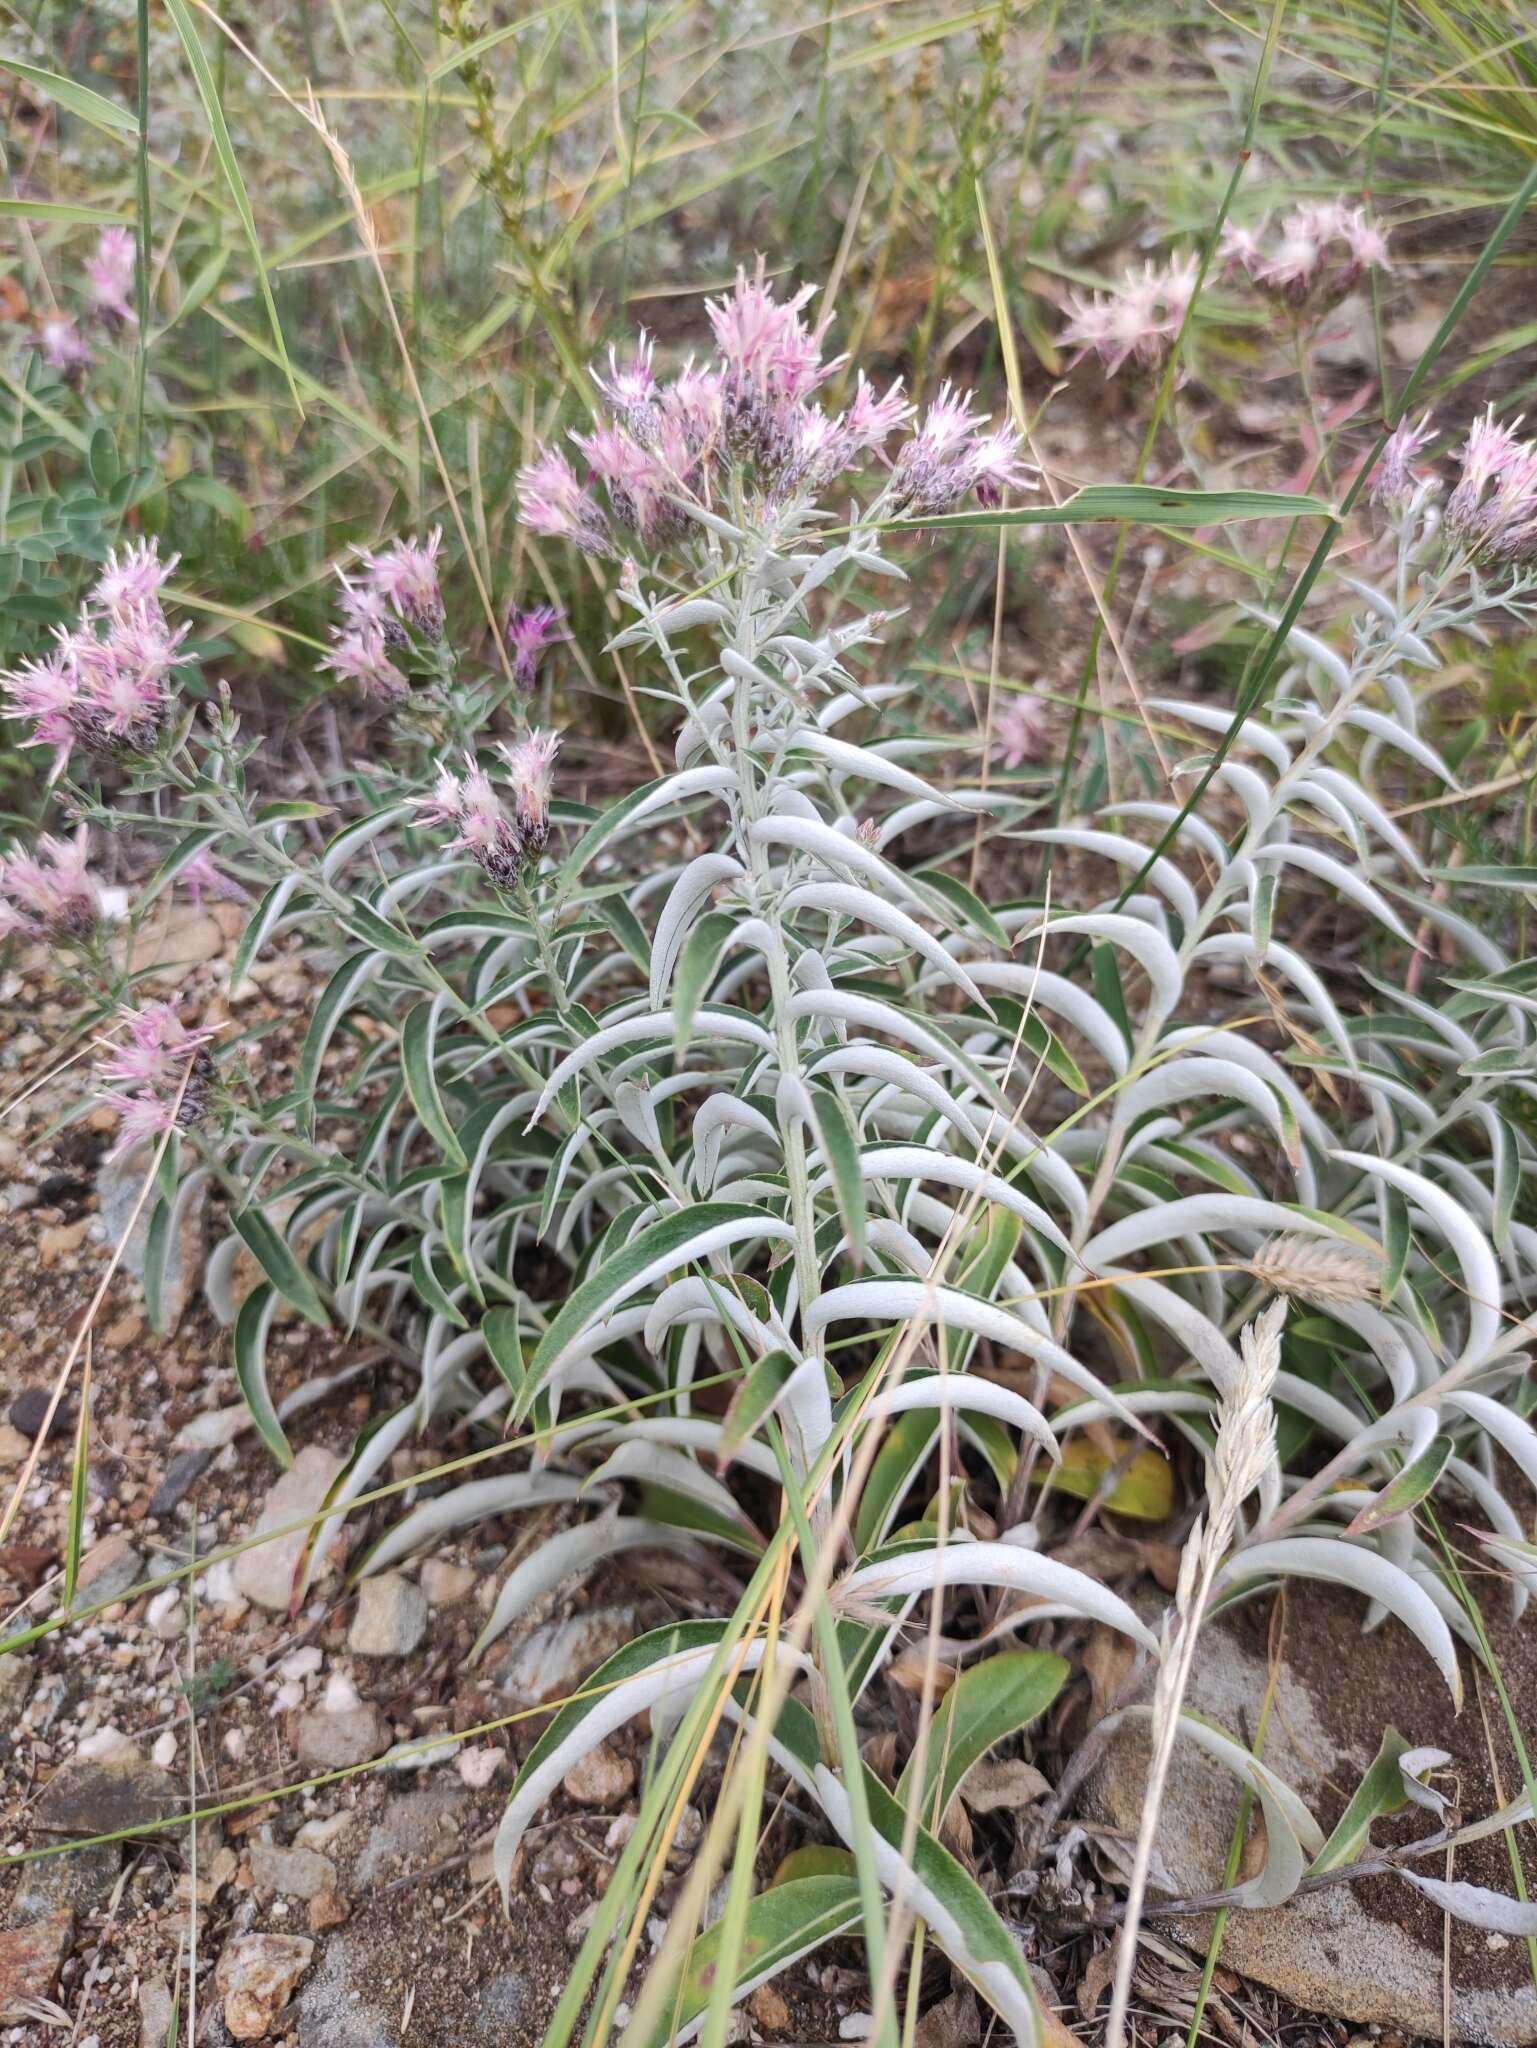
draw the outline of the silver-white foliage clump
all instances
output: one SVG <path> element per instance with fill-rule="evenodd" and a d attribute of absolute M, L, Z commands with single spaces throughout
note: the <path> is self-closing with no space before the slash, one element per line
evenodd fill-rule
<path fill-rule="evenodd" d="M 913 429 L 899 391 L 824 410 L 827 363 L 799 312 L 747 278 L 712 313 L 720 362 L 658 385 L 647 348 L 600 380 L 610 413 L 580 445 L 605 501 L 552 449 L 524 472 L 526 522 L 622 565 L 615 651 L 668 713 L 672 765 L 598 814 L 550 797 L 551 741 L 530 733 L 495 768 L 475 740 L 494 690 L 462 684 L 422 589 L 432 550 L 396 551 L 377 620 L 351 589 L 348 656 L 417 698 L 424 730 L 473 752 L 441 759 L 431 799 L 411 773 L 311 861 L 286 817 L 252 813 L 228 716 L 203 741 L 176 727 L 158 757 L 187 829 L 168 865 L 216 850 L 264 888 L 241 956 L 320 919 L 340 956 L 309 1028 L 292 1097 L 265 1107 L 214 1087 L 219 1126 L 179 1131 L 238 1195 L 240 1225 L 209 1271 L 259 1427 L 280 1457 L 287 1440 L 267 1389 L 267 1340 L 281 1298 L 419 1360 L 419 1393 L 362 1439 L 332 1497 L 296 1594 L 397 1450 L 430 1424 L 525 1431 L 534 1449 L 412 1506 L 361 1563 L 374 1570 L 487 1515 L 588 1501 L 594 1511 L 522 1561 L 502 1586 L 477 1655 L 543 1595 L 620 1548 L 706 1545 L 747 1572 L 779 1538 L 754 1523 L 732 1470 L 787 1487 L 855 1653 L 830 1674 L 824 1640 L 785 1640 L 752 1705 L 728 1704 L 1023 2036 L 1035 2032 L 1033 1993 L 1008 1932 L 963 1870 L 834 1740 L 838 1687 L 856 1701 L 920 1597 L 970 1585 L 1006 1596 L 985 1643 L 1063 1616 L 1098 1620 L 1158 1658 L 1159 1638 L 1115 1592 L 1043 1551 L 1042 1480 L 1076 1431 L 1114 1423 L 1127 1446 L 1163 1428 L 1210 1449 L 1212 1408 L 1240 1385 L 1237 1331 L 1279 1291 L 1311 1309 L 1334 1377 L 1281 1364 L 1268 1393 L 1315 1432 L 1305 1476 L 1263 1451 L 1208 1574 L 1216 1600 L 1294 1575 L 1347 1585 L 1413 1632 L 1455 1693 L 1467 1618 L 1411 1513 L 1438 1482 L 1473 1500 L 1520 1603 L 1533 1567 L 1495 1452 L 1537 1481 L 1537 1441 L 1519 1404 L 1537 1241 L 1514 1209 L 1530 1146 L 1509 1108 L 1531 1094 L 1533 978 L 1503 950 L 1477 864 L 1430 877 L 1401 789 L 1456 796 L 1457 778 L 1423 727 L 1445 642 L 1531 600 L 1493 499 L 1459 485 L 1446 518 L 1397 441 L 1386 574 L 1355 583 L 1351 638 L 1292 626 L 1276 695 L 1238 727 L 1197 808 L 1181 802 L 1232 721 L 1224 706 L 1157 700 L 1148 713 L 1190 735 L 1168 801 L 1118 800 L 1101 816 L 1039 829 L 1020 786 L 956 783 L 881 654 L 892 530 L 1025 485 L 1013 438 L 946 390 Z M 555 1723 L 524 1764 L 497 1846 L 505 1883 L 524 1828 L 577 1755 L 642 1708 L 694 1730 L 702 1697 L 768 1655 L 759 1637 L 733 1666 L 737 1614 L 632 1644 Z M 950 869 L 1006 832 L 1116 866 L 1122 887 L 1102 900 L 983 903 Z M 1185 1721 L 1262 1799 L 1270 1854 L 1251 1896 L 1269 1905 L 1292 1890 L 1322 1840 L 1302 1803 L 1229 1736 Z M 991 1491 L 999 1533 L 979 1539 L 915 1490 L 952 1426 Z M 1317 904 L 1359 943 L 1369 996 L 1344 1002 L 1297 930 Z M 852 480 L 897 432 L 906 436 L 868 499 Z M 237 1305 L 231 1276 L 244 1243 L 267 1281 Z M 729 1379 L 730 1412 L 696 1392 Z M 817 1715 L 786 1695 L 806 1675 Z"/>

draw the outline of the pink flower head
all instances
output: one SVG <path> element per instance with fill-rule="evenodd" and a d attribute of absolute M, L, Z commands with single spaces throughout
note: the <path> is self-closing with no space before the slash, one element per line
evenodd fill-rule
<path fill-rule="evenodd" d="M 409 681 L 390 659 L 385 634 L 376 624 L 361 623 L 348 630 L 335 632 L 332 652 L 320 666 L 331 670 L 340 680 L 355 683 L 365 696 L 385 704 L 399 704 L 409 696 Z"/>
<path fill-rule="evenodd" d="M 87 604 L 112 616 L 158 604 L 160 591 L 181 559 L 177 554 L 162 562 L 159 557 L 157 539 L 147 541 L 130 544 L 121 551 L 114 549 L 89 594 Z"/>
<path fill-rule="evenodd" d="M 651 450 L 644 448 L 619 427 L 601 424 L 589 435 L 573 433 L 572 439 L 588 461 L 590 474 L 603 483 L 615 521 L 632 528 L 643 538 L 652 538 L 676 517 L 667 497 L 680 486 Z"/>
<path fill-rule="evenodd" d="M 534 730 L 514 746 L 500 748 L 509 769 L 520 835 L 526 852 L 534 858 L 541 854 L 548 839 L 549 809 L 553 780 L 553 764 L 560 745 L 560 735 L 551 731 Z"/>
<path fill-rule="evenodd" d="M 1319 220 L 1313 210 L 1295 212 L 1283 221 L 1280 240 L 1257 274 L 1257 282 L 1296 305 L 1306 300 L 1320 276 L 1323 262 L 1323 248 Z"/>
<path fill-rule="evenodd" d="M 136 322 L 137 316 L 131 301 L 135 289 L 137 258 L 135 238 L 131 230 L 120 226 L 109 226 L 103 229 L 94 255 L 85 266 L 96 314 L 112 323 L 126 325 Z"/>
<path fill-rule="evenodd" d="M 26 659 L 0 680 L 5 693 L 7 715 L 30 722 L 33 733 L 23 744 L 51 747 L 62 764 L 75 738 L 73 719 L 79 696 L 79 682 L 66 645 L 62 644 L 51 653 L 36 659 Z"/>
<path fill-rule="evenodd" d="M 1047 751 L 1048 729 L 1046 710 L 1040 699 L 1031 694 L 1012 694 L 994 719 L 992 730 L 992 752 L 1006 770 L 1015 770 L 1025 763 L 1043 760 Z"/>
<path fill-rule="evenodd" d="M 971 407 L 970 400 L 946 382 L 928 408 L 918 431 L 902 446 L 893 469 L 891 493 L 896 504 L 916 515 L 940 515 L 955 509 L 974 489 L 983 504 L 996 504 L 1005 489 L 1027 485 L 1030 473 L 1018 463 L 1018 435 L 1011 426 L 991 427 Z"/>
<path fill-rule="evenodd" d="M 104 1094 L 104 1103 L 118 1112 L 121 1126 L 112 1157 L 172 1131 L 193 1129 L 204 1116 L 213 1064 L 207 1047 L 217 1035 L 217 1026 L 185 1027 L 172 1003 L 163 1003 L 125 1014 L 126 1034 L 115 1040 L 100 1070 L 103 1079 L 121 1086 Z"/>
<path fill-rule="evenodd" d="M 609 545 L 603 515 L 592 493 L 582 486 L 566 456 L 556 448 L 545 449 L 518 474 L 517 485 L 523 523 L 535 534 L 570 540 L 588 554 L 606 554 Z"/>
<path fill-rule="evenodd" d="M 425 540 L 398 540 L 381 554 L 363 553 L 368 585 L 395 616 L 434 640 L 442 635 L 445 617 L 437 564 L 441 547 L 441 528 L 434 529 Z"/>
<path fill-rule="evenodd" d="M 1391 268 L 1386 233 L 1362 208 L 1357 208 L 1343 216 L 1338 231 L 1339 238 L 1345 242 L 1348 252 L 1347 268 L 1353 279 L 1371 270 L 1387 270 Z"/>
<path fill-rule="evenodd" d="M 722 421 L 722 389 L 720 376 L 715 372 L 696 369 L 691 361 L 661 393 L 659 403 L 664 425 L 672 427 L 689 457 L 696 460 L 712 448 L 720 433 Z"/>
<path fill-rule="evenodd" d="M 1268 222 L 1262 221 L 1257 229 L 1245 228 L 1230 222 L 1224 225 L 1218 247 L 1217 258 L 1227 276 L 1242 274 L 1251 280 L 1256 277 L 1265 259 L 1261 238 Z"/>
<path fill-rule="evenodd" d="M 487 773 L 467 754 L 463 779 L 444 766 L 431 796 L 417 801 L 423 823 L 452 826 L 455 831 L 453 846 L 470 854 L 498 888 L 513 888 L 522 873 L 526 851 L 520 829 L 508 818 Z"/>
<path fill-rule="evenodd" d="M 800 315 L 814 291 L 808 285 L 780 304 L 766 282 L 761 258 L 752 279 L 740 267 L 731 296 L 705 302 L 728 384 L 781 398 L 803 399 L 838 366 L 837 361 L 823 364 L 820 346 Z"/>
<path fill-rule="evenodd" d="M 80 690 L 76 713 L 77 730 L 95 746 L 143 752 L 153 747 L 170 711 L 169 679 L 178 659 L 178 648 L 190 629 L 186 623 L 172 630 L 157 601 L 122 610 L 111 617 L 106 635 L 99 635 L 89 618 L 64 643 L 73 654 Z"/>
<path fill-rule="evenodd" d="M 808 285 L 783 302 L 776 301 L 760 260 L 752 277 L 739 268 L 732 294 L 705 304 L 722 364 L 723 431 L 729 451 L 737 460 L 754 463 L 775 486 L 795 459 L 800 407 L 844 359 L 824 362 L 820 343 L 800 314 L 813 293 Z"/>
<path fill-rule="evenodd" d="M 205 898 L 237 902 L 249 900 L 249 892 L 237 881 L 223 872 L 206 850 L 197 853 L 180 871 L 176 879 L 187 892 L 195 905 L 200 906 Z"/>
<path fill-rule="evenodd" d="M 1116 375 L 1129 359 L 1151 370 L 1164 363 L 1187 318 L 1199 265 L 1194 257 L 1175 258 L 1160 269 L 1145 263 L 1141 272 L 1129 271 L 1119 288 L 1095 301 L 1077 297 L 1070 301 L 1070 320 L 1060 339 L 1077 350 L 1076 361 L 1091 351 L 1099 357 L 1107 375 Z"/>
<path fill-rule="evenodd" d="M 130 1153 L 144 1143 L 157 1143 L 163 1135 L 180 1127 L 181 1123 L 173 1101 L 162 1101 L 159 1097 L 134 1095 L 121 1091 L 105 1090 L 100 1097 L 102 1105 L 117 1112 L 119 1119 L 118 1137 L 107 1156 L 113 1159 Z"/>
<path fill-rule="evenodd" d="M 521 690 L 530 691 L 534 688 L 540 658 L 545 648 L 569 639 L 570 635 L 564 629 L 565 612 L 554 606 L 540 605 L 523 610 L 515 609 L 508 616 L 506 627 L 507 644 L 512 658 L 514 682 Z"/>
<path fill-rule="evenodd" d="M 202 1026 L 190 1029 L 182 1024 L 174 1004 L 166 1001 L 126 1014 L 127 1034 L 115 1042 L 100 1069 L 103 1079 L 135 1088 L 145 1088 L 174 1097 L 181 1085 L 182 1075 L 217 1035 L 217 1026 Z"/>
<path fill-rule="evenodd" d="M 1519 481 L 1530 452 L 1519 440 L 1514 430 L 1521 423 L 1519 419 L 1509 427 L 1495 420 L 1492 406 L 1471 425 L 1461 456 L 1461 474 L 1447 504 L 1446 523 L 1450 532 L 1466 546 L 1488 543 L 1502 504 L 1508 521 L 1512 503 L 1506 480 L 1513 476 Z"/>
<path fill-rule="evenodd" d="M 1402 508 L 1410 503 L 1425 473 L 1416 467 L 1416 456 L 1435 436 L 1430 412 L 1426 412 L 1417 425 L 1406 416 L 1398 423 L 1385 444 L 1371 488 L 1372 502 L 1392 508 Z"/>
<path fill-rule="evenodd" d="M 859 452 L 879 452 L 891 434 L 909 423 L 915 408 L 905 399 L 902 379 L 897 379 L 879 399 L 862 371 L 858 376 L 855 396 L 844 418 L 844 425 L 852 447 Z"/>
<path fill-rule="evenodd" d="M 45 317 L 39 327 L 37 343 L 45 362 L 67 378 L 77 379 L 93 360 L 91 348 L 69 315 L 58 314 Z"/>
<path fill-rule="evenodd" d="M 626 430 L 639 442 L 646 444 L 654 438 L 657 426 L 656 382 L 652 368 L 653 344 L 651 337 L 642 329 L 631 360 L 621 367 L 614 347 L 610 347 L 608 377 L 595 374 L 593 380 L 618 415 Z"/>
<path fill-rule="evenodd" d="M 1020 461 L 1020 434 L 1012 425 L 974 436 L 965 458 L 969 487 L 983 507 L 993 508 L 1000 504 L 1006 490 L 1031 488 L 1038 472 Z"/>
<path fill-rule="evenodd" d="M 39 841 L 35 857 L 15 852 L 0 858 L 0 896 L 11 905 L 13 929 L 26 929 L 58 939 L 87 937 L 100 920 L 100 900 L 86 869 L 87 837 L 83 827 L 71 842 L 44 835 Z"/>

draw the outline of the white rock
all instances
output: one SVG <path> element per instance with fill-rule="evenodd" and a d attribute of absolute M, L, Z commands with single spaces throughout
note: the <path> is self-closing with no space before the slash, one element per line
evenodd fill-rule
<path fill-rule="evenodd" d="M 323 1662 L 323 1653 L 317 1645 L 306 1645 L 288 1653 L 277 1665 L 279 1676 L 286 1682 L 304 1681 L 320 1672 Z"/>
<path fill-rule="evenodd" d="M 465 1749 L 456 1758 L 456 1768 L 461 1781 L 472 1790 L 481 1790 L 491 1783 L 504 1762 L 504 1752 L 492 1744 Z"/>
<path fill-rule="evenodd" d="M 348 1645 L 355 1655 L 374 1657 L 405 1657 L 415 1650 L 425 1632 L 428 1616 L 427 1602 L 420 1588 L 397 1572 L 385 1572 L 361 1581 L 357 1608 L 349 1632 Z"/>
<path fill-rule="evenodd" d="M 162 1768 L 169 1769 L 176 1761 L 178 1750 L 177 1739 L 173 1731 L 167 1730 L 156 1741 L 151 1752 L 152 1761 Z"/>
<path fill-rule="evenodd" d="M 341 1467 L 341 1460 L 329 1451 L 312 1444 L 301 1449 L 291 1469 L 281 1475 L 271 1488 L 251 1534 L 256 1537 L 281 1528 L 288 1532 L 242 1552 L 233 1562 L 236 1593 L 274 1613 L 287 1611 L 294 1588 L 294 1579 L 311 1532 L 308 1528 L 288 1526 L 318 1513 Z"/>
<path fill-rule="evenodd" d="M 362 1705 L 361 1697 L 348 1672 L 342 1669 L 335 1669 L 329 1675 L 321 1704 L 322 1711 L 332 1714 L 354 1711 Z"/>

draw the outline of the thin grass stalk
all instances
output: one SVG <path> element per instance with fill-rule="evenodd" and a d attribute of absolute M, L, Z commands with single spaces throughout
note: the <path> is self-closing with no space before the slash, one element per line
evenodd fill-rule
<path fill-rule="evenodd" d="M 1231 1547 L 1243 1502 L 1257 1486 L 1274 1458 L 1275 1417 L 1270 1395 L 1280 1360 L 1280 1331 L 1286 1315 L 1286 1299 L 1281 1297 L 1241 1334 L 1241 1368 L 1233 1388 L 1221 1398 L 1216 1443 L 1207 1474 L 1207 1520 L 1198 1519 L 1183 1550 L 1173 1611 L 1165 1620 L 1161 1661 L 1155 1682 L 1152 1711 L 1153 1747 L 1112 1990 L 1105 2048 L 1122 2048 L 1136 1957 L 1138 1934 L 1168 1776 L 1201 1627 L 1215 1578 Z"/>

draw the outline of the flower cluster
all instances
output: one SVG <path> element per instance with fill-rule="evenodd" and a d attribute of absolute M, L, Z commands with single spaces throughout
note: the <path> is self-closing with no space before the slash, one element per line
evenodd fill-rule
<path fill-rule="evenodd" d="M 507 765 L 514 810 L 510 816 L 487 772 L 469 755 L 462 777 L 444 766 L 432 795 L 417 802 L 424 823 L 454 827 L 453 846 L 468 853 L 499 889 L 511 889 L 519 882 L 529 862 L 536 862 L 547 844 L 553 764 L 560 742 L 557 733 L 534 730 L 513 746 L 498 749 Z"/>
<path fill-rule="evenodd" d="M 341 679 L 357 683 L 365 695 L 390 704 L 402 702 L 410 690 L 406 676 L 391 658 L 390 650 L 409 647 L 411 631 L 432 642 L 442 638 L 445 616 L 438 569 L 442 529 L 434 529 L 424 541 L 402 539 L 378 554 L 360 550 L 356 566 L 337 568 L 343 624 L 333 630 L 334 649 L 324 665 Z"/>
<path fill-rule="evenodd" d="M 1386 234 L 1364 209 L 1335 201 L 1298 208 L 1284 217 L 1273 236 L 1266 218 L 1255 228 L 1225 225 L 1217 257 L 1225 277 L 1241 279 L 1296 308 L 1326 309 L 1342 300 L 1369 272 L 1389 268 Z M 1077 351 L 1075 361 L 1093 352 L 1111 376 L 1129 362 L 1154 370 L 1164 365 L 1189 313 L 1199 267 L 1195 256 L 1184 256 L 1158 267 L 1146 263 L 1140 272 L 1129 270 L 1122 285 L 1102 295 L 1072 295 L 1061 342 Z"/>
<path fill-rule="evenodd" d="M 840 413 L 824 409 L 816 395 L 844 359 L 824 359 L 820 337 L 804 318 L 810 287 L 778 301 L 760 266 L 753 275 L 739 271 L 731 294 L 706 302 L 717 353 L 707 369 L 690 362 L 667 384 L 656 378 L 653 343 L 646 335 L 625 362 L 611 351 L 608 370 L 593 379 L 609 410 L 590 431 L 571 436 L 587 467 L 584 482 L 561 449 L 544 448 L 518 478 L 522 518 L 534 533 L 569 540 L 591 554 L 620 554 L 613 529 L 627 529 L 646 547 L 687 529 L 695 505 L 705 502 L 717 471 L 733 471 L 744 492 L 769 505 L 821 491 L 869 460 L 883 458 L 888 441 L 915 416 L 899 381 L 881 394 L 860 374 L 850 405 Z M 986 504 L 1029 481 L 1012 427 L 992 427 L 946 386 L 894 461 L 889 487 L 889 510 L 923 517 L 953 510 L 973 491 Z"/>
<path fill-rule="evenodd" d="M 137 322 L 133 301 L 137 277 L 137 248 L 132 230 L 114 224 L 103 229 L 94 252 L 83 268 L 93 317 L 112 333 Z M 73 316 L 61 311 L 48 314 L 39 324 L 35 342 L 46 363 L 71 381 L 78 381 L 93 360 L 92 348 Z"/>
<path fill-rule="evenodd" d="M 1458 472 L 1439 518 L 1429 522 L 1453 551 L 1491 567 L 1510 566 L 1526 571 L 1537 565 L 1537 441 L 1519 439 L 1520 417 L 1507 424 L 1495 419 L 1492 404 L 1470 427 L 1458 455 Z M 1438 497 L 1441 485 L 1434 471 L 1419 464 L 1417 458 L 1437 437 L 1430 413 L 1415 422 L 1405 416 L 1387 439 L 1372 480 L 1371 499 L 1400 519 Z"/>
<path fill-rule="evenodd" d="M 83 827 L 71 842 L 44 835 L 39 839 L 35 855 L 13 852 L 0 857 L 0 939 L 18 936 L 59 941 L 86 938 L 95 930 L 101 915 L 100 899 L 87 871 L 87 835 Z"/>
<path fill-rule="evenodd" d="M 193 1129 L 205 1114 L 212 1063 L 207 1044 L 217 1035 L 217 1026 L 189 1028 L 182 1024 L 172 1003 L 161 1003 L 127 1015 L 125 1038 L 116 1044 L 99 1069 L 104 1081 L 119 1084 L 104 1091 L 102 1100 L 120 1115 L 120 1131 L 113 1157 L 170 1131 Z"/>
<path fill-rule="evenodd" d="M 1337 200 L 1300 207 L 1282 218 L 1277 235 L 1268 235 L 1268 217 L 1252 230 L 1232 225 L 1225 226 L 1218 254 L 1227 275 L 1242 276 L 1268 294 L 1282 298 L 1296 308 L 1313 303 L 1325 307 L 1341 300 L 1371 271 L 1389 269 L 1387 237 L 1380 225 L 1361 207 L 1349 208 Z"/>
<path fill-rule="evenodd" d="M 25 660 L 0 680 L 8 714 L 31 724 L 29 744 L 53 747 L 58 767 L 77 744 L 100 754 L 143 753 L 152 748 L 166 725 L 172 702 L 171 679 L 188 626 L 170 627 L 159 594 L 179 558 L 161 561 L 155 540 L 114 551 L 86 598 L 74 630 L 56 629 L 57 646 L 42 658 Z"/>
<path fill-rule="evenodd" d="M 1074 361 L 1093 351 L 1109 376 L 1115 374 L 1130 360 L 1147 369 L 1157 369 L 1165 362 L 1185 322 L 1194 291 L 1198 267 L 1194 256 L 1174 259 L 1160 268 L 1146 263 L 1140 274 L 1131 269 L 1120 287 L 1096 297 L 1074 295 L 1069 302 L 1070 321 L 1059 339 L 1077 351 Z"/>
<path fill-rule="evenodd" d="M 1537 560 L 1537 441 L 1520 442 L 1516 433 L 1520 419 L 1507 426 L 1494 420 L 1492 405 L 1487 413 L 1473 422 L 1461 453 L 1461 474 L 1446 503 L 1445 528 L 1454 543 L 1492 562 L 1528 565 Z"/>

